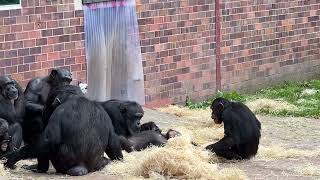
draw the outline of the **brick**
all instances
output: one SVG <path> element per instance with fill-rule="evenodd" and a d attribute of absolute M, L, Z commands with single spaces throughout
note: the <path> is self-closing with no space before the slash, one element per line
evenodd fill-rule
<path fill-rule="evenodd" d="M 10 51 L 5 51 L 5 58 L 8 58 L 17 57 L 17 53 L 18 55 L 17 50 L 8 50 Z"/>
<path fill-rule="evenodd" d="M 56 28 L 58 29 L 53 29 L 53 35 L 62 35 L 63 33 L 63 28 Z"/>
<path fill-rule="evenodd" d="M 29 48 L 24 48 L 26 49 L 18 49 L 18 56 L 25 56 L 29 55 L 29 51 L 30 53 Z"/>
<path fill-rule="evenodd" d="M 12 66 L 19 65 L 19 64 L 23 64 L 23 57 L 20 57 L 11 59 L 12 61 Z"/>
<path fill-rule="evenodd" d="M 30 70 L 32 71 L 36 70 L 41 69 L 41 62 L 37 63 L 34 63 L 30 64 Z"/>
<path fill-rule="evenodd" d="M 42 68 L 47 68 L 45 69 L 49 68 L 53 68 L 54 66 L 53 65 L 53 61 L 45 61 L 47 62 L 42 62 L 41 64 Z"/>
<path fill-rule="evenodd" d="M 53 13 L 57 12 L 57 6 L 47 6 L 45 7 L 46 13 Z"/>
<path fill-rule="evenodd" d="M 54 53 L 49 53 L 48 56 L 48 60 L 52 60 L 59 59 L 59 52 L 52 52 Z"/>
<path fill-rule="evenodd" d="M 46 13 L 46 8 L 44 7 L 35 7 L 35 14 L 42 14 Z"/>
<path fill-rule="evenodd" d="M 2 50 L 6 50 L 11 49 L 11 47 L 10 43 L 0 43 L 0 49 Z"/>
<path fill-rule="evenodd" d="M 62 35 L 64 36 L 59 36 L 59 42 L 69 42 L 70 40 L 70 35 Z"/>
<path fill-rule="evenodd" d="M 20 32 L 22 31 L 22 25 L 12 25 L 11 28 L 11 33 Z"/>
<path fill-rule="evenodd" d="M 81 71 L 81 64 L 77 64 L 75 65 L 71 65 L 71 72 L 80 71 Z"/>
<path fill-rule="evenodd" d="M 35 61 L 35 56 L 25 56 L 24 59 L 24 64 L 30 63 L 34 63 Z"/>
<path fill-rule="evenodd" d="M 55 28 L 60 27 L 58 25 L 58 21 L 48 21 L 47 24 L 47 28 Z"/>
<path fill-rule="evenodd" d="M 36 42 L 36 46 L 48 45 L 47 44 L 47 38 L 40 38 L 42 39 L 37 39 Z"/>
<path fill-rule="evenodd" d="M 4 25 L 9 25 L 16 24 L 17 18 L 15 17 L 7 17 L 9 18 L 4 18 Z"/>
<path fill-rule="evenodd" d="M 5 59 L 0 61 L 0 66 L 3 67 L 7 67 L 12 65 L 12 60 L 10 59 Z"/>
<path fill-rule="evenodd" d="M 37 62 L 43 61 L 47 61 L 48 57 L 47 59 L 48 55 L 46 54 L 42 54 L 40 55 L 36 55 L 35 58 Z"/>
<path fill-rule="evenodd" d="M 12 66 L 10 67 L 6 67 L 5 70 L 5 74 L 13 74 L 18 72 L 18 66 Z"/>
<path fill-rule="evenodd" d="M 6 34 L 5 37 L 5 41 L 12 41 L 16 40 L 16 35 L 14 34 Z"/>
<path fill-rule="evenodd" d="M 73 57 L 74 58 L 69 58 L 65 59 L 65 65 L 68 65 L 75 64 L 75 58 Z"/>
<path fill-rule="evenodd" d="M 63 44 L 58 44 L 54 45 L 54 51 L 60 51 L 64 50 L 64 44 L 62 43 Z"/>
<path fill-rule="evenodd" d="M 30 15 L 35 14 L 35 8 L 23 8 L 22 11 L 22 15 Z"/>
<path fill-rule="evenodd" d="M 29 64 L 24 64 L 26 65 L 20 65 L 19 64 L 18 69 L 19 74 L 21 72 L 25 72 L 30 70 Z"/>
<path fill-rule="evenodd" d="M 34 48 L 30 48 L 30 55 L 39 54 L 41 54 L 41 47 L 32 47 Z"/>
<path fill-rule="evenodd" d="M 64 66 L 64 59 L 60 59 L 58 60 L 54 60 L 54 67 L 57 67 Z"/>
<path fill-rule="evenodd" d="M 23 24 L 23 31 L 29 31 L 34 30 L 35 26 L 34 28 L 34 23 L 29 23 L 31 24 Z"/>
<path fill-rule="evenodd" d="M 24 45 L 25 49 L 27 47 L 34 47 L 35 45 L 36 44 L 34 39 L 30 40 L 24 40 Z"/>
<path fill-rule="evenodd" d="M 10 13 L 9 15 L 9 10 L 4 10 L 0 11 L 0 18 L 7 17 L 9 17 Z"/>

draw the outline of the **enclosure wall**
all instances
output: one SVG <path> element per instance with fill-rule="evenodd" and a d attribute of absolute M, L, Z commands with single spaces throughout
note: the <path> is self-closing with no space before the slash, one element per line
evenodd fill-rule
<path fill-rule="evenodd" d="M 74 79 L 84 81 L 86 77 L 86 70 L 84 46 L 83 11 L 74 11 L 74 4 L 73 0 L 53 0 L 52 2 L 45 0 L 21 0 L 21 8 L 13 10 L 0 10 L 0 74 L 10 74 L 24 86 L 32 77 L 48 75 L 48 70 L 54 67 L 66 67 L 72 71 Z"/>

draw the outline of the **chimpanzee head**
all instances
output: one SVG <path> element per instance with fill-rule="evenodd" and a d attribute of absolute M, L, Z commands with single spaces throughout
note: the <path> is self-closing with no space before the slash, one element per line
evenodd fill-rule
<path fill-rule="evenodd" d="M 0 151 L 5 152 L 7 150 L 9 142 L 10 142 L 11 138 L 8 131 L 9 127 L 7 121 L 1 118 L 0 119 Z"/>
<path fill-rule="evenodd" d="M 129 130 L 132 133 L 138 133 L 140 130 L 140 121 L 144 114 L 143 108 L 137 102 L 131 101 L 126 101 L 120 104 L 120 111 L 122 115 L 122 116 L 125 120 Z"/>
<path fill-rule="evenodd" d="M 18 90 L 16 86 L 16 82 L 8 76 L 0 76 L 0 87 L 1 95 L 6 99 L 12 100 L 16 100 L 17 99 L 19 95 Z"/>
<path fill-rule="evenodd" d="M 179 136 L 181 136 L 181 133 L 172 129 L 169 129 L 165 136 L 167 139 L 173 138 Z"/>
<path fill-rule="evenodd" d="M 143 131 L 150 130 L 155 131 L 159 133 L 160 133 L 162 132 L 160 128 L 152 121 L 145 123 L 141 125 L 141 129 L 139 130 Z"/>
<path fill-rule="evenodd" d="M 60 87 L 56 90 L 55 89 L 54 94 L 50 94 L 50 99 L 52 95 L 53 97 L 54 95 L 54 99 L 51 105 L 51 108 L 55 109 L 55 108 L 69 99 L 76 96 L 84 96 L 84 94 L 81 90 L 80 87 L 72 85 L 67 85 Z"/>
<path fill-rule="evenodd" d="M 62 68 L 57 68 L 52 70 L 48 78 L 48 83 L 52 85 L 67 85 L 71 83 L 72 79 L 72 74 L 69 70 Z"/>
<path fill-rule="evenodd" d="M 214 121 L 217 124 L 221 124 L 223 121 L 222 116 L 221 118 L 222 113 L 229 104 L 231 102 L 224 98 L 216 98 L 212 103 L 210 107 L 210 108 L 212 111 L 211 117 Z"/>

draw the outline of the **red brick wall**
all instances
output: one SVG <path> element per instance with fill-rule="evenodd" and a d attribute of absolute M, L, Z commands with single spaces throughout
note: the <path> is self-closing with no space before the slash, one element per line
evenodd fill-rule
<path fill-rule="evenodd" d="M 161 106 L 161 105 L 185 101 L 187 95 L 196 98 L 212 95 L 215 91 L 215 79 L 214 32 L 214 0 L 157 1 L 140 0 L 136 1 L 139 20 L 141 39 L 141 46 L 144 59 L 143 63 L 144 67 L 146 102 L 147 106 Z"/>
<path fill-rule="evenodd" d="M 73 76 L 76 80 L 85 80 L 86 76 L 86 70 L 84 48 L 83 12 L 74 10 L 73 0 L 61 0 L 50 2 L 46 0 L 22 0 L 22 8 L 14 10 L 4 10 L 0 11 L 0 74 L 10 74 L 21 83 L 25 86 L 28 81 L 33 77 L 47 75 L 49 68 L 58 67 L 65 67 L 71 69 Z"/>
<path fill-rule="evenodd" d="M 319 41 L 320 35 L 320 23 L 319 19 L 320 11 L 320 0 L 279 0 L 275 1 L 265 0 L 253 1 L 255 0 L 237 1 L 222 0 L 222 41 L 222 83 L 223 89 L 255 89 L 278 81 L 296 79 L 303 79 L 320 72 L 320 45 Z"/>

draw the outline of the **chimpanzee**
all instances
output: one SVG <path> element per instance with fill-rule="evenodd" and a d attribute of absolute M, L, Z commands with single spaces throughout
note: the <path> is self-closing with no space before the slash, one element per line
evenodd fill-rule
<path fill-rule="evenodd" d="M 21 124 L 23 120 L 25 113 L 25 103 L 24 98 L 23 91 L 20 85 L 14 80 L 11 77 L 3 75 L 4 76 L 0 76 L 0 118 L 1 118 L 7 121 L 9 126 L 9 134 L 12 138 L 11 137 L 11 142 L 9 144 L 9 151 L 13 151 L 21 146 L 23 140 L 22 135 L 22 131 Z"/>
<path fill-rule="evenodd" d="M 111 160 L 118 160 L 123 158 L 119 138 L 114 131 L 111 119 L 98 102 L 91 101 L 80 95 L 78 96 L 74 95 L 64 99 L 65 101 L 58 105 L 52 114 L 44 131 L 39 139 L 35 144 L 31 144 L 24 146 L 17 151 L 6 155 L 7 161 L 4 166 L 13 168 L 15 163 L 22 159 L 32 158 L 37 157 L 43 161 L 38 162 L 37 172 L 46 172 L 49 168 L 49 159 L 58 173 L 73 175 L 77 176 L 86 174 L 101 169 L 111 161 L 103 157 L 104 152 L 108 155 Z"/>
<path fill-rule="evenodd" d="M 9 151 L 8 150 L 10 145 L 9 144 L 11 140 L 11 136 L 9 134 L 9 125 L 5 119 L 0 118 L 0 156 L 4 155 L 4 154 Z"/>
<path fill-rule="evenodd" d="M 112 99 L 104 102 L 100 102 L 103 107 L 110 117 L 116 133 L 127 138 L 140 131 L 140 121 L 144 114 L 144 112 L 141 106 L 137 102 L 131 101 L 125 101 Z"/>
<path fill-rule="evenodd" d="M 181 133 L 177 131 L 170 129 L 166 134 L 162 134 L 156 131 L 152 130 L 141 131 L 141 132 L 135 134 L 128 138 L 123 137 L 125 136 L 120 136 L 121 148 L 128 152 L 136 151 L 140 151 L 145 149 L 151 145 L 160 146 L 162 146 L 167 143 L 167 140 L 181 135 Z"/>
<path fill-rule="evenodd" d="M 260 137 L 261 124 L 260 123 L 254 114 L 247 106 L 242 103 L 238 102 L 232 102 L 224 98 L 216 98 L 212 103 L 211 107 L 212 113 L 211 118 L 215 120 L 213 121 L 218 124 L 224 123 L 224 132 L 225 136 L 219 141 L 206 147 L 206 149 L 216 153 L 218 155 L 230 160 L 233 159 L 239 160 L 242 159 L 248 159 L 256 155 L 258 149 Z"/>
<path fill-rule="evenodd" d="M 45 77 L 38 77 L 30 80 L 24 92 L 25 97 L 26 101 L 26 115 L 25 120 L 23 124 L 23 138 L 26 143 L 34 143 L 44 129 L 45 128 L 42 121 L 42 116 L 44 105 L 47 99 L 48 94 L 51 88 L 56 87 L 67 84 L 70 84 L 72 80 L 72 75 L 67 69 L 57 68 L 58 69 L 53 69 L 49 75 Z"/>

